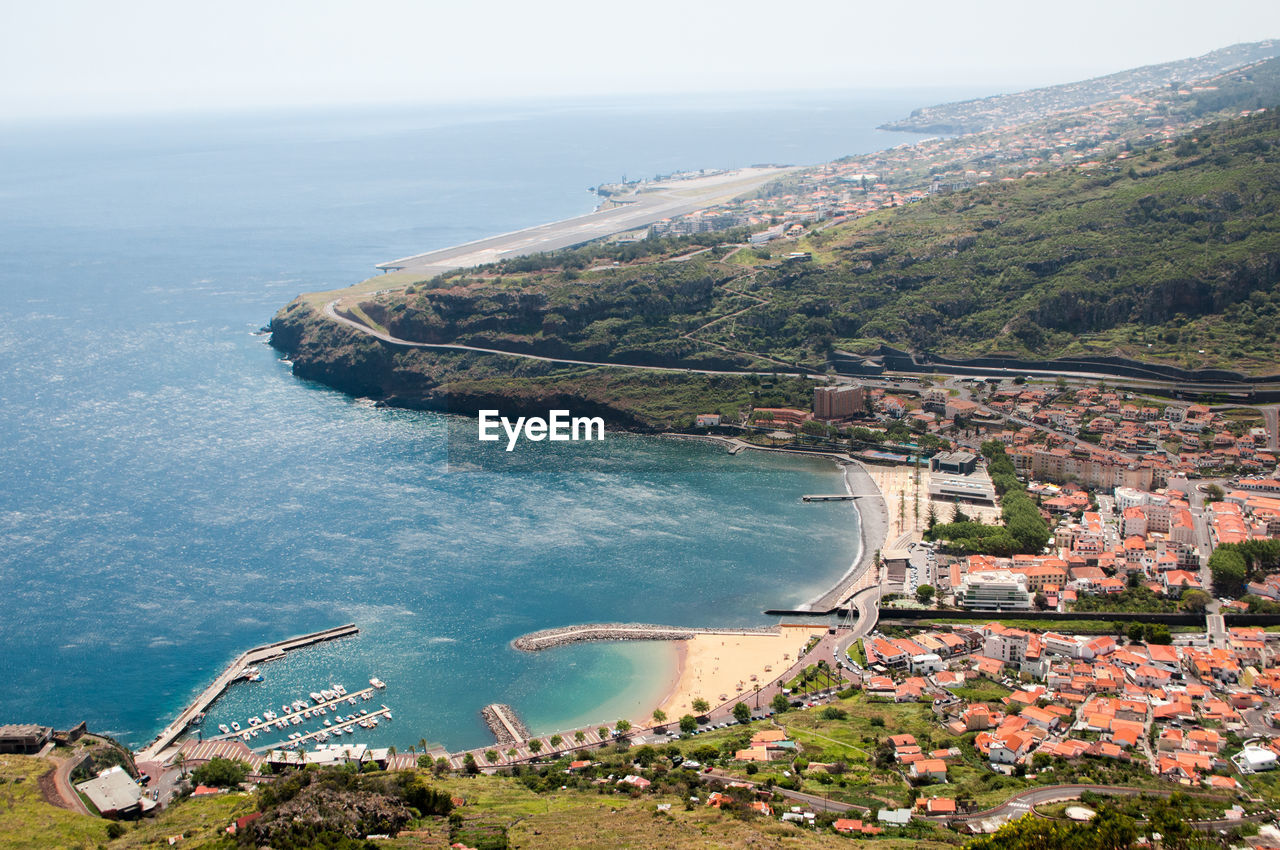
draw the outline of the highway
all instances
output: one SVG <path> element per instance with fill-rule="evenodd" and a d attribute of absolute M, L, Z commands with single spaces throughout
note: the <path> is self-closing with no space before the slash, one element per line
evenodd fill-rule
<path fill-rule="evenodd" d="M 540 225 L 447 248 L 380 263 L 376 267 L 384 271 L 409 270 L 437 274 L 454 269 L 474 267 L 507 259 L 566 248 L 607 236 L 640 228 L 664 219 L 700 210 L 750 192 L 795 169 L 769 167 L 744 169 L 701 177 L 646 184 L 633 194 L 612 199 L 620 205 L 565 220 Z"/>

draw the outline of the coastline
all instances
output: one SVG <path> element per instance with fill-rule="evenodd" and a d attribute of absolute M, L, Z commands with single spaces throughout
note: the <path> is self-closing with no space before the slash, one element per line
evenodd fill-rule
<path fill-rule="evenodd" d="M 674 649 L 674 662 L 656 709 L 665 712 L 667 724 L 692 711 L 692 700 L 701 697 L 715 706 L 750 695 L 755 689 L 767 687 L 799 659 L 799 651 L 810 636 L 826 633 L 827 625 L 782 625 L 760 629 L 685 628 L 639 624 L 585 624 L 546 630 L 518 637 L 512 645 L 519 650 L 537 651 L 579 641 L 646 640 L 670 641 Z M 846 453 L 806 451 L 758 446 L 728 437 L 667 433 L 664 438 L 709 441 L 722 446 L 732 455 L 751 450 L 826 458 L 839 466 L 846 493 L 860 496 L 855 505 L 859 523 L 859 543 L 849 567 L 832 586 L 799 608 L 803 610 L 825 610 L 836 607 L 858 593 L 879 583 L 880 576 L 872 567 L 877 552 L 892 538 L 895 543 L 904 531 L 889 513 L 890 495 L 884 491 L 888 485 L 905 500 L 904 482 L 910 477 L 911 467 L 877 468 L 874 472 Z M 637 725 L 653 725 L 650 715 L 639 717 Z"/>

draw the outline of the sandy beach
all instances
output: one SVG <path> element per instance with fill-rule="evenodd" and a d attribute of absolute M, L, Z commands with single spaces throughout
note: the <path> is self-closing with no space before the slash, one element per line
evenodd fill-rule
<path fill-rule="evenodd" d="M 810 638 L 827 632 L 825 625 L 784 625 L 774 634 L 701 634 L 678 643 L 679 670 L 674 689 L 659 706 L 673 720 L 693 712 L 692 703 L 695 698 L 704 698 L 714 707 L 730 699 L 752 697 L 756 685 L 763 687 L 793 664 Z"/>

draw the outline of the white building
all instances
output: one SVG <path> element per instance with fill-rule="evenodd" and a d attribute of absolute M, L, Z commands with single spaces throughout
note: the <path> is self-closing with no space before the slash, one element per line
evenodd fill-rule
<path fill-rule="evenodd" d="M 1027 588 L 1027 576 L 1006 570 L 989 570 L 970 574 L 965 577 L 956 593 L 956 601 L 965 609 L 987 611 L 1031 610 L 1033 597 Z"/>

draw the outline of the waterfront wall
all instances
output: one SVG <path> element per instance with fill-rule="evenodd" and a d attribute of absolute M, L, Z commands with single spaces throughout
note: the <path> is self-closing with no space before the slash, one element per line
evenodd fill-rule
<path fill-rule="evenodd" d="M 579 642 L 601 642 L 651 640 L 683 640 L 692 638 L 698 634 L 731 634 L 735 635 L 776 633 L 775 627 L 744 628 L 690 628 L 645 624 L 610 624 L 585 624 L 538 631 L 516 638 L 511 645 L 518 650 L 534 652 Z"/>

